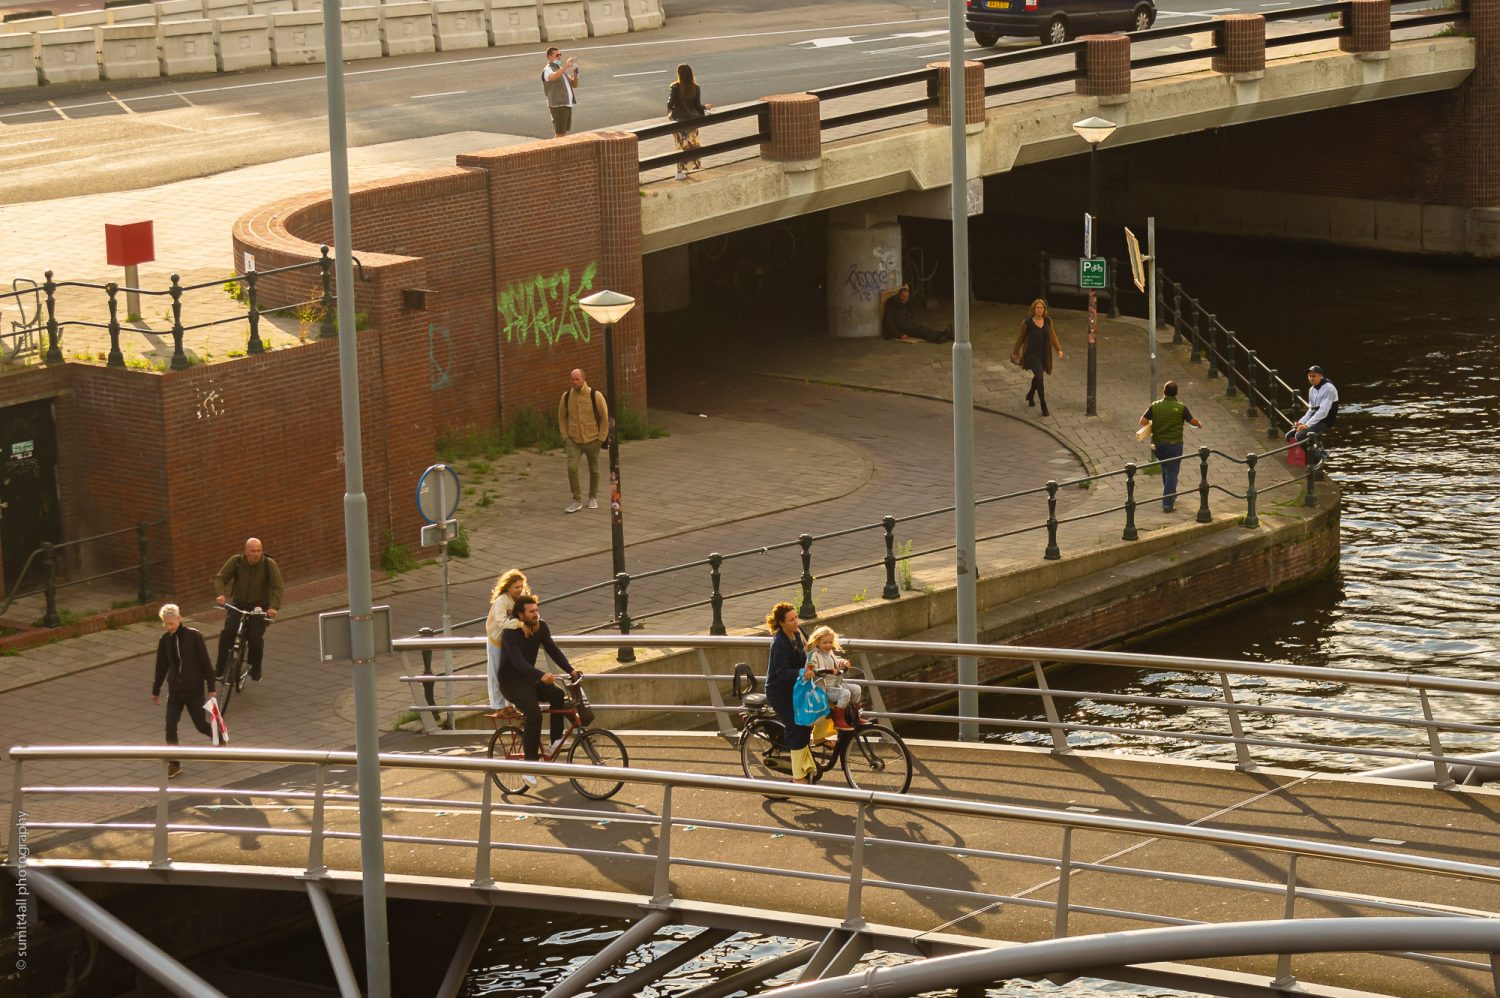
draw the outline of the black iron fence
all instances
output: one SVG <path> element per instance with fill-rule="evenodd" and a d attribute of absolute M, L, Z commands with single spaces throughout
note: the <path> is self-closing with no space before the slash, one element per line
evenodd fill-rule
<path fill-rule="evenodd" d="M 985 96 L 1020 93 L 1086 78 L 1085 42 L 1075 41 L 983 56 L 970 60 L 981 64 L 986 79 Z M 939 69 L 925 68 L 871 79 L 806 91 L 825 105 L 838 99 L 924 87 L 924 97 L 903 99 L 892 93 L 891 103 L 835 114 L 820 118 L 820 134 L 849 125 L 895 118 L 939 106 Z M 1132 41 L 1130 72 L 1180 63 L 1203 61 L 1226 52 L 1221 21 L 1211 20 L 1125 33 Z M 762 100 L 730 108 L 712 110 L 699 118 L 632 129 L 639 141 L 663 137 L 685 129 L 712 130 L 751 118 L 755 119 L 755 132 L 703 144 L 694 154 L 694 158 L 739 151 L 771 140 L 768 106 Z M 1315 24 L 1336 17 L 1338 24 L 1265 37 L 1267 51 L 1317 41 L 1343 38 L 1353 33 L 1353 3 L 1349 0 L 1257 12 L 1269 23 L 1308 20 Z M 1470 20 L 1466 0 L 1459 0 L 1450 8 L 1413 14 L 1392 11 L 1390 23 L 1393 30 L 1458 25 Z M 997 73 L 1036 61 L 1071 58 L 1072 66 L 1013 79 L 988 82 L 992 70 Z M 1137 44 L 1195 36 L 1210 35 L 1207 45 L 1151 54 L 1137 51 Z M 675 151 L 641 158 L 639 168 L 642 172 L 677 165 L 683 154 Z"/>
<path fill-rule="evenodd" d="M 15 585 L 0 606 L 0 614 L 4 614 L 18 599 L 40 593 L 45 595 L 45 612 L 42 620 L 43 626 L 54 629 L 63 622 L 57 606 L 57 591 L 62 588 L 85 584 L 134 572 L 138 577 L 137 602 L 144 603 L 150 599 L 149 576 L 151 566 L 160 562 L 150 558 L 149 533 L 152 527 L 164 526 L 164 520 L 142 521 L 132 526 L 60 543 L 44 542 L 31 552 L 17 577 Z M 80 578 L 58 581 L 58 559 L 66 550 L 135 532 L 137 539 L 137 557 L 132 564 Z M 33 573 L 34 568 L 41 577 L 40 582 L 30 589 L 25 588 L 26 581 Z"/>
<path fill-rule="evenodd" d="M 46 271 L 42 284 L 0 293 L 0 306 L 9 302 L 26 314 L 26 301 L 40 295 L 43 320 L 33 305 L 34 321 L 46 332 L 42 361 L 47 364 L 63 363 L 62 340 L 68 327 L 100 329 L 108 331 L 110 346 L 106 362 L 109 367 L 127 366 L 120 343 L 121 333 L 128 330 L 120 318 L 121 296 L 141 295 L 168 302 L 173 346 L 170 367 L 176 371 L 191 366 L 184 349 L 185 334 L 218 326 L 248 323 L 247 354 L 265 353 L 260 327 L 261 317 L 282 314 L 306 316 L 319 324 L 319 337 L 336 336 L 336 298 L 333 280 L 333 263 L 328 246 L 321 246 L 319 259 L 268 270 L 246 272 L 192 285 L 183 285 L 178 274 L 171 274 L 169 287 L 162 289 L 133 288 L 113 282 L 55 281 L 53 271 Z M 258 282 L 266 277 L 308 270 L 317 273 L 316 298 L 268 307 L 260 299 Z M 246 313 L 188 324 L 184 319 L 184 298 L 188 293 L 212 288 L 227 292 L 246 307 Z M 103 292 L 109 317 L 107 322 L 58 318 L 58 293 L 68 288 Z M 125 322 L 135 321 L 139 316 L 126 316 Z"/>

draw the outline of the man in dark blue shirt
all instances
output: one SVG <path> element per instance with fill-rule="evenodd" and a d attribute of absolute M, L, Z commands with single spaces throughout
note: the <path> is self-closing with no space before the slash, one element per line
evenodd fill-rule
<path fill-rule="evenodd" d="M 497 673 L 502 696 L 523 713 L 525 719 L 523 740 L 526 760 L 533 761 L 540 759 L 541 715 L 540 700 L 545 700 L 553 711 L 563 708 L 565 695 L 555 684 L 555 675 L 537 667 L 538 653 L 544 649 L 553 662 L 576 680 L 580 675 L 552 639 L 548 625 L 540 619 L 538 601 L 530 594 L 521 594 L 512 611 L 522 626 L 503 630 Z M 561 713 L 551 713 L 551 737 L 554 751 L 563 736 L 565 720 Z M 524 778 L 529 785 L 536 785 L 536 778 L 528 774 Z"/>

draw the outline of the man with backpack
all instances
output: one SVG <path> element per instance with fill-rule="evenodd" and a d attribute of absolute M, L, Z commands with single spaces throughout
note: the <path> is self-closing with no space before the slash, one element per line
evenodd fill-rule
<path fill-rule="evenodd" d="M 1326 453 L 1321 447 L 1310 447 L 1304 442 L 1309 434 L 1316 434 L 1319 440 L 1336 421 L 1339 402 L 1337 390 L 1333 383 L 1325 378 L 1321 367 L 1314 365 L 1308 369 L 1308 409 L 1286 436 L 1286 440 L 1303 443 L 1309 464 L 1315 466 L 1324 460 Z"/>
<path fill-rule="evenodd" d="M 579 476 L 581 456 L 587 458 L 589 469 L 588 509 L 598 509 L 597 495 L 599 486 L 599 454 L 601 446 L 609 437 L 611 423 L 607 404 L 602 394 L 588 385 L 582 369 L 574 369 L 570 374 L 571 386 L 561 397 L 558 409 L 558 425 L 564 440 L 572 500 L 565 508 L 565 513 L 574 513 L 584 508 Z"/>
<path fill-rule="evenodd" d="M 1163 489 L 1162 510 L 1172 513 L 1175 503 L 1180 460 L 1184 447 L 1184 424 L 1199 428 L 1203 425 L 1178 398 L 1178 384 L 1169 380 L 1164 385 L 1162 397 L 1151 404 L 1139 420 L 1140 427 L 1151 427 L 1154 456 L 1160 464 Z"/>

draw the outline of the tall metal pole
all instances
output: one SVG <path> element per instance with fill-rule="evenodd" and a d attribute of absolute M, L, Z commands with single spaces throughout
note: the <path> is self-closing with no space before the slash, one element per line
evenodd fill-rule
<path fill-rule="evenodd" d="M 1149 216 L 1147 228 L 1148 236 L 1146 266 L 1147 270 L 1149 367 L 1148 374 L 1148 403 L 1156 399 L 1156 367 L 1158 308 L 1158 290 L 1156 260 L 1155 221 L 1154 216 Z"/>
<path fill-rule="evenodd" d="M 1097 311 L 1097 290 L 1090 288 L 1088 299 L 1088 309 L 1086 415 L 1093 416 L 1097 414 L 1097 330 L 1098 326 Z M 1094 229 L 1098 224 L 1098 197 L 1097 142 L 1090 142 L 1090 185 L 1089 213 Z M 1085 246 L 1085 256 L 1092 256 L 1093 246 Z"/>
<path fill-rule="evenodd" d="M 966 89 L 964 0 L 949 0 L 949 27 L 951 175 L 951 195 L 954 338 L 952 349 L 952 386 L 954 430 L 955 531 L 957 642 L 977 643 L 977 572 L 975 538 L 975 493 L 973 475 L 972 345 L 970 341 L 968 215 L 966 135 Z M 978 683 L 977 657 L 961 655 L 957 661 L 957 682 L 971 686 Z M 978 712 L 978 693 L 967 689 L 959 694 L 959 715 L 974 718 Z M 959 725 L 959 740 L 978 741 L 978 723 L 967 721 Z"/>
<path fill-rule="evenodd" d="M 605 364 L 606 368 L 606 402 L 608 409 L 609 429 L 608 440 L 610 509 L 611 513 L 611 538 L 613 574 L 616 579 L 625 572 L 625 547 L 623 529 L 622 488 L 619 461 L 618 429 L 613 340 L 613 323 L 605 323 L 604 330 Z M 633 648 L 621 647 L 617 659 L 620 663 L 634 661 Z M 615 617 L 619 620 L 619 588 L 615 592 Z"/>
<path fill-rule="evenodd" d="M 326 0 L 323 7 L 338 327 L 345 475 L 344 509 L 356 726 L 357 772 L 367 995 L 371 998 L 390 998 L 390 983 L 382 820 L 378 722 L 367 500 L 363 487 L 361 430 L 347 147 L 347 129 L 342 59 L 341 0 Z"/>

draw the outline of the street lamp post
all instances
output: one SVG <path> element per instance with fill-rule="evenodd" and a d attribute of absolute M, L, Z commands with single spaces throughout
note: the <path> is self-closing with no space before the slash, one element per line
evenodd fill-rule
<path fill-rule="evenodd" d="M 1098 146 L 1112 135 L 1118 126 L 1114 123 L 1095 116 L 1076 122 L 1072 126 L 1076 134 L 1090 144 L 1090 177 L 1089 218 L 1093 221 L 1086 229 L 1084 252 L 1085 258 L 1093 256 L 1090 230 L 1097 224 L 1098 212 L 1098 180 L 1097 157 Z M 1089 288 L 1088 308 L 1086 416 L 1097 416 L 1097 289 Z"/>
<path fill-rule="evenodd" d="M 613 342 L 613 326 L 632 310 L 637 301 L 632 297 L 607 290 L 579 299 L 579 305 L 596 322 L 604 327 L 606 382 L 605 394 L 609 421 L 608 447 L 613 575 L 617 580 L 626 572 L 625 565 L 622 505 L 619 457 L 617 407 Z M 627 646 L 620 649 L 617 658 L 620 662 L 634 662 L 633 649 Z M 615 588 L 615 615 L 618 620 L 621 610 L 619 603 L 620 589 Z"/>

